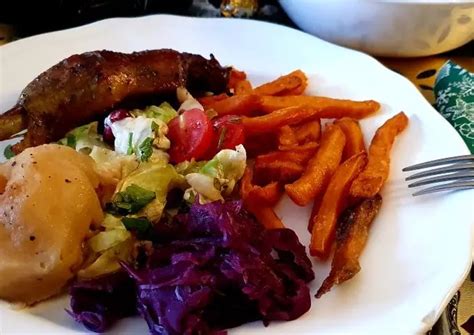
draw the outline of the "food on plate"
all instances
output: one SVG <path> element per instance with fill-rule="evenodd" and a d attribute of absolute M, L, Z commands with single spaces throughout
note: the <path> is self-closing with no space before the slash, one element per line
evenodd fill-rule
<path fill-rule="evenodd" d="M 315 118 L 336 118 L 349 117 L 357 119 L 361 119 L 369 116 L 379 110 L 380 106 L 378 102 L 372 100 L 364 101 L 358 101 L 338 99 L 316 96 L 295 95 L 293 96 L 262 96 L 260 99 L 260 110 L 265 113 L 271 113 L 285 108 L 294 107 L 306 107 L 315 111 Z"/>
<path fill-rule="evenodd" d="M 247 79 L 247 75 L 244 71 L 240 71 L 237 69 L 233 67 L 230 71 L 229 76 L 227 87 L 230 90 L 235 90 L 235 88 L 238 83 Z"/>
<path fill-rule="evenodd" d="M 306 168 L 302 176 L 293 183 L 285 186 L 286 193 L 298 206 L 304 206 L 308 204 L 325 189 L 330 179 L 339 165 L 346 140 L 343 131 L 336 125 L 331 125 L 324 131 L 319 148 L 314 157 L 309 160 Z"/>
<path fill-rule="evenodd" d="M 347 205 L 347 199 L 350 186 L 352 182 L 360 173 L 367 163 L 367 156 L 364 152 L 353 156 L 340 165 L 336 170 L 332 176 L 327 187 L 326 191 L 323 196 L 317 214 L 313 217 L 312 230 L 312 236 L 309 249 L 312 256 L 316 256 L 322 259 L 326 259 L 329 255 L 335 234 L 337 221 L 341 213 Z"/>
<path fill-rule="evenodd" d="M 298 141 L 296 137 L 295 130 L 290 126 L 289 125 L 285 125 L 280 128 L 278 135 L 278 142 L 279 146 L 284 147 L 295 147 L 298 145 Z"/>
<path fill-rule="evenodd" d="M 249 81 L 245 79 L 236 83 L 235 88 L 235 94 L 237 95 L 250 94 L 252 91 L 253 90 L 250 81 Z"/>
<path fill-rule="evenodd" d="M 170 148 L 169 152 L 171 161 L 175 163 L 179 163 L 193 158 L 197 160 L 203 159 L 208 147 L 213 140 L 213 134 L 212 125 L 209 119 L 202 109 L 192 109 L 171 120 L 168 126 L 169 130 L 168 137 L 173 145 Z"/>
<path fill-rule="evenodd" d="M 283 184 L 291 183 L 300 177 L 304 171 L 307 163 L 316 152 L 319 145 L 315 142 L 310 142 L 305 144 L 296 146 L 291 146 L 267 153 L 267 154 L 258 155 L 255 159 L 254 170 L 255 168 L 256 180 L 260 183 L 266 183 L 274 181 L 277 181 Z"/>
<path fill-rule="evenodd" d="M 300 70 L 296 70 L 286 75 L 281 76 L 273 81 L 263 84 L 259 86 L 254 89 L 254 93 L 256 94 L 265 96 L 294 95 L 302 94 L 307 86 L 307 78 L 304 72 Z"/>
<path fill-rule="evenodd" d="M 363 135 L 358 121 L 354 119 L 344 117 L 340 119 L 335 122 L 341 129 L 343 131 L 346 138 L 346 144 L 343 153 L 343 161 L 361 152 L 366 152 Z"/>
<path fill-rule="evenodd" d="M 364 171 L 354 180 L 349 193 L 354 197 L 362 197 L 369 198 L 374 196 L 379 193 L 388 177 L 390 165 L 390 152 L 396 136 L 402 132 L 408 126 L 408 118 L 402 111 L 384 123 L 376 132 L 370 144 L 368 158 L 368 163 Z"/>
<path fill-rule="evenodd" d="M 229 97 L 207 104 L 206 103 L 206 108 L 215 112 L 219 115 L 250 115 L 259 109 L 259 105 L 260 97 L 254 94 L 244 94 L 242 95 L 236 95 Z"/>
<path fill-rule="evenodd" d="M 284 151 L 297 150 L 302 146 L 308 143 L 312 143 L 315 144 L 319 141 L 321 132 L 321 125 L 319 120 L 315 120 L 313 121 L 309 121 L 298 126 L 294 126 L 292 127 L 287 125 L 280 128 L 278 136 L 278 149 Z"/>
<path fill-rule="evenodd" d="M 250 167 L 247 167 L 242 177 L 240 184 L 240 195 L 243 201 L 245 208 L 254 215 L 261 224 L 267 229 L 285 228 L 283 224 L 274 211 L 273 207 L 279 200 L 282 194 L 279 185 L 275 182 L 265 185 L 264 187 L 252 184 L 253 172 Z"/>
<path fill-rule="evenodd" d="M 26 127 L 26 122 L 22 116 L 14 108 L 0 115 L 0 139 L 6 139 L 15 134 Z"/>
<path fill-rule="evenodd" d="M 49 144 L 26 150 L 14 158 L 0 165 L 0 178 L 1 184 L 0 209 L 3 214 L 0 217 L 0 297 L 9 301 L 30 304 L 43 300 L 59 293 L 80 268 L 83 260 L 82 242 L 89 235 L 91 226 L 101 224 L 103 213 L 96 190 L 99 186 L 99 176 L 95 171 L 92 159 L 65 146 L 54 144 Z"/>
<path fill-rule="evenodd" d="M 388 165 L 390 146 L 402 123 L 399 115 L 378 130 L 367 155 L 358 120 L 378 111 L 380 104 L 374 101 L 353 101 L 303 95 L 308 83 L 307 75 L 300 69 L 254 88 L 244 71 L 220 66 L 217 60 L 170 50 L 157 50 L 128 54 L 101 51 L 72 56 L 42 74 L 24 90 L 17 105 L 0 118 L 0 138 L 6 138 L 27 126 L 26 139 L 4 152 L 10 156 L 18 155 L 0 166 L 1 183 L 0 206 L 4 212 L 0 219 L 0 298 L 31 304 L 58 293 L 70 281 L 71 306 L 67 313 L 91 331 L 105 332 L 118 320 L 133 315 L 141 315 L 153 334 L 214 333 L 252 321 L 294 320 L 304 314 L 312 306 L 308 283 L 314 279 L 311 262 L 291 226 L 279 217 L 276 207 L 285 193 L 300 207 L 313 203 L 313 211 L 308 225 L 311 233 L 310 254 L 325 259 L 336 242 L 336 254 L 332 271 L 318 296 L 359 271 L 358 259 L 367 239 L 367 231 L 382 203 L 376 198 L 367 199 L 350 191 L 361 174 L 388 176 L 377 167 Z M 350 219 L 340 214 L 349 206 Z M 322 118 L 337 119 L 327 123 Z"/>
<path fill-rule="evenodd" d="M 145 263 L 137 267 L 125 264 L 125 270 L 131 277 L 125 277 L 121 272 L 87 281 L 73 283 L 70 314 L 92 331 L 103 332 L 114 320 L 138 313 L 145 319 L 152 334 L 179 334 L 194 333 L 207 334 L 252 321 L 292 320 L 302 315 L 311 307 L 311 297 L 306 283 L 314 279 L 311 263 L 295 233 L 288 229 L 264 230 L 262 226 L 243 209 L 240 200 L 222 203 L 218 201 L 202 205 L 196 203 L 191 206 L 188 212 L 176 215 L 172 221 L 176 231 L 159 241 Z M 127 290 L 136 292 L 135 296 L 127 294 Z M 115 304 L 122 306 L 119 310 Z"/>
<path fill-rule="evenodd" d="M 294 132 L 298 143 L 301 144 L 316 142 L 320 140 L 321 130 L 321 125 L 320 120 L 313 120 L 315 121 L 310 121 L 298 126 L 294 127 Z"/>
<path fill-rule="evenodd" d="M 382 197 L 378 194 L 372 198 L 365 199 L 359 204 L 352 208 L 347 209 L 338 223 L 336 234 L 336 246 L 331 266 L 331 270 L 329 276 L 324 280 L 315 297 L 319 298 L 330 290 L 334 285 L 338 285 L 354 277 L 360 270 L 359 258 L 367 242 L 369 234 L 370 227 L 381 207 L 382 203 Z"/>
<path fill-rule="evenodd" d="M 294 125 L 319 118 L 318 110 L 314 108 L 308 107 L 291 106 L 283 109 L 276 110 L 275 112 L 260 116 L 250 117 L 242 117 L 242 123 L 246 132 L 249 134 L 254 134 L 278 131 L 281 127 L 288 125 Z"/>
<path fill-rule="evenodd" d="M 168 49 L 160 49 L 126 54 L 109 51 L 97 51 L 71 56 L 42 73 L 23 90 L 17 103 L 12 109 L 0 117 L 4 121 L 0 123 L 9 125 L 8 129 L 4 127 L 0 133 L 4 135 L 0 139 L 5 139 L 26 128 L 29 129 L 22 141 L 13 146 L 13 151 L 17 153 L 26 148 L 58 140 L 69 130 L 103 115 L 109 110 L 130 99 L 149 98 L 157 95 L 168 96 L 173 95 L 178 87 L 187 87 L 191 92 L 208 91 L 219 93 L 225 90 L 228 79 L 228 69 L 221 67 L 215 58 L 208 60 L 198 55 L 183 53 Z"/>

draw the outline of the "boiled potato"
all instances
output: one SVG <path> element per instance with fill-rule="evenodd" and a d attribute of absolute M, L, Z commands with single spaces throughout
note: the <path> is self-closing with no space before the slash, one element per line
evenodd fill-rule
<path fill-rule="evenodd" d="M 0 298 L 19 303 L 31 304 L 59 293 L 79 269 L 83 261 L 83 241 L 89 233 L 91 225 L 101 224 L 103 214 L 96 190 L 99 185 L 99 179 L 94 167 L 94 160 L 68 147 L 54 144 L 49 144 L 27 149 L 0 166 Z"/>

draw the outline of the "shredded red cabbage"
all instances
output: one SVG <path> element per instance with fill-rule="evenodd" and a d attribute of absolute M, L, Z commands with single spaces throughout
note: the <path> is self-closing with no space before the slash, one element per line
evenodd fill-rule
<path fill-rule="evenodd" d="M 262 320 L 266 324 L 273 320 L 292 320 L 302 315 L 311 307 L 310 293 L 306 283 L 314 279 L 311 263 L 295 233 L 288 229 L 266 230 L 243 209 L 240 200 L 224 203 L 218 202 L 202 205 L 194 204 L 188 213 L 175 216 L 174 224 L 180 227 L 178 236 L 169 236 L 169 240 L 154 244 L 154 251 L 144 266 L 137 268 L 124 263 L 124 267 L 136 284 L 136 307 L 147 323 L 152 334 L 208 334 L 256 320 Z M 76 309 L 72 304 L 72 311 L 77 321 L 84 323 L 90 330 L 101 331 L 114 319 L 108 314 L 100 315 L 102 319 L 107 318 L 109 322 L 98 322 L 102 327 L 90 327 L 83 318 L 77 316 L 79 311 L 91 310 L 96 313 L 94 319 L 99 319 L 98 302 L 93 300 L 91 308 Z M 72 290 L 72 301 L 79 299 L 78 295 L 84 291 Z"/>
<path fill-rule="evenodd" d="M 95 332 L 103 332 L 109 328 L 115 321 L 121 318 L 137 314 L 136 307 L 136 290 L 134 281 L 130 278 L 126 272 L 122 271 L 89 280 L 78 281 L 72 284 L 70 291 L 71 299 L 70 303 L 72 311 L 66 310 L 77 322 L 81 323 L 88 329 Z"/>

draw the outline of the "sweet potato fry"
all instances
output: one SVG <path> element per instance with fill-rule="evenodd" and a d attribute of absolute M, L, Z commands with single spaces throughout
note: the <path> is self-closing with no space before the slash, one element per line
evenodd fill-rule
<path fill-rule="evenodd" d="M 366 244 L 370 227 L 379 211 L 382 204 L 382 198 L 378 193 L 375 197 L 367 199 L 354 208 L 346 210 L 339 221 L 336 233 L 336 247 L 329 276 L 323 282 L 316 295 L 317 298 L 328 292 L 332 287 L 350 279 L 356 275 L 360 270 L 359 258 Z"/>
<path fill-rule="evenodd" d="M 284 93 L 279 94 L 279 96 L 286 96 L 288 95 L 295 96 L 303 94 L 307 87 L 307 81 L 305 81 L 304 84 L 300 85 L 293 89 L 282 92 Z"/>
<path fill-rule="evenodd" d="M 366 152 L 363 135 L 358 121 L 350 118 L 345 117 L 335 122 L 341 129 L 344 133 L 346 137 L 346 144 L 343 153 L 343 161 L 361 152 Z"/>
<path fill-rule="evenodd" d="M 308 151 L 308 150 L 315 153 L 317 148 L 319 147 L 319 146 L 318 142 L 308 142 L 306 143 L 295 146 L 295 145 L 284 146 L 286 145 L 280 145 L 278 146 L 278 150 L 283 152 L 288 151 L 300 152 L 301 151 Z"/>
<path fill-rule="evenodd" d="M 237 95 L 241 95 L 250 94 L 252 93 L 252 87 L 251 83 L 247 80 L 241 80 L 243 81 L 238 81 L 235 85 L 234 93 Z"/>
<path fill-rule="evenodd" d="M 280 128 L 278 136 L 278 140 L 279 146 L 293 147 L 298 145 L 298 143 L 295 132 L 294 131 L 290 126 L 287 125 Z"/>
<path fill-rule="evenodd" d="M 204 96 L 197 99 L 205 108 L 210 105 L 218 101 L 224 100 L 230 97 L 225 93 L 220 93 L 222 94 L 214 95 Z"/>
<path fill-rule="evenodd" d="M 302 144 L 310 142 L 316 142 L 320 139 L 321 131 L 321 127 L 320 120 L 314 120 L 305 123 L 301 125 L 294 127 L 294 132 L 297 140 L 299 144 Z"/>
<path fill-rule="evenodd" d="M 323 191 L 341 161 L 342 153 L 345 143 L 345 136 L 341 129 L 335 125 L 330 125 L 325 131 L 322 137 L 319 149 L 314 157 L 309 160 L 307 167 L 301 178 L 289 185 L 285 185 L 285 190 L 288 196 L 299 206 L 304 206 L 308 204 Z"/>
<path fill-rule="evenodd" d="M 244 173 L 240 181 L 240 190 L 239 188 L 241 200 L 242 199 L 243 199 L 245 203 L 245 199 L 249 197 L 248 196 L 250 192 L 253 187 L 252 181 L 253 177 L 253 172 L 251 168 L 247 166 L 245 169 Z"/>
<path fill-rule="evenodd" d="M 359 153 L 346 161 L 337 168 L 330 181 L 322 199 L 317 215 L 314 216 L 312 226 L 312 235 L 309 249 L 312 256 L 316 256 L 322 259 L 326 259 L 329 255 L 335 235 L 337 221 L 341 213 L 347 205 L 347 201 L 349 189 L 352 182 L 364 168 L 367 162 L 367 153 Z"/>
<path fill-rule="evenodd" d="M 285 95 L 285 93 L 293 92 L 303 92 L 307 85 L 307 78 L 305 74 L 300 70 L 296 70 L 286 75 L 280 77 L 273 81 L 264 84 L 254 89 L 254 94 L 265 95 Z"/>
<path fill-rule="evenodd" d="M 304 106 L 313 109 L 316 113 L 318 118 L 336 118 L 349 117 L 357 119 L 362 119 L 378 111 L 380 107 L 379 103 L 373 100 L 363 101 L 358 101 L 335 99 L 326 97 L 308 96 L 297 96 L 262 96 L 260 102 L 260 110 L 265 113 L 271 113 L 285 108 L 298 106 L 302 107 Z"/>
<path fill-rule="evenodd" d="M 314 142 L 310 142 L 300 146 L 292 147 L 288 150 L 282 151 L 274 151 L 267 154 L 257 156 L 255 162 L 256 181 L 257 180 L 259 184 L 266 184 L 277 180 L 280 184 L 285 184 L 293 182 L 301 176 L 307 163 L 311 157 L 313 157 L 317 150 L 318 144 Z"/>
<path fill-rule="evenodd" d="M 294 162 L 300 165 L 304 166 L 309 160 L 316 152 L 318 147 L 317 143 L 312 142 L 301 146 L 296 147 L 292 150 L 280 151 L 274 151 L 267 154 L 257 156 L 255 162 L 256 165 L 264 164 L 268 164 L 277 161 L 289 161 Z"/>
<path fill-rule="evenodd" d="M 259 109 L 259 101 L 260 97 L 256 95 L 235 95 L 222 100 L 216 101 L 207 105 L 205 109 L 212 109 L 219 115 L 250 115 L 254 112 Z"/>
<path fill-rule="evenodd" d="M 310 218 L 308 221 L 308 230 L 311 234 L 313 229 L 313 228 L 316 216 L 317 216 L 319 209 L 321 205 L 324 194 L 325 193 L 321 193 L 314 199 L 312 209 L 310 216 Z"/>
<path fill-rule="evenodd" d="M 278 110 L 277 110 L 272 113 L 260 116 L 252 117 L 243 117 L 242 122 L 247 134 L 255 134 L 267 132 L 275 132 L 285 125 L 292 125 L 320 118 L 320 114 L 318 109 L 313 107 L 305 107 L 294 106 Z"/>
<path fill-rule="evenodd" d="M 275 161 L 262 163 L 257 161 L 254 167 L 255 169 L 256 179 L 259 184 L 265 184 L 270 182 L 277 181 L 283 184 L 291 183 L 300 178 L 304 171 L 304 167 L 296 162 L 285 160 L 277 160 Z"/>
<path fill-rule="evenodd" d="M 275 133 L 269 132 L 271 133 L 264 133 L 251 135 L 246 133 L 245 138 L 244 146 L 247 152 L 247 157 L 253 158 L 259 155 L 265 154 L 275 150 L 278 148 L 278 141 L 277 137 Z"/>
<path fill-rule="evenodd" d="M 269 206 L 271 207 L 276 205 L 280 199 L 282 195 L 282 191 L 280 186 L 278 182 L 272 182 L 264 186 L 254 185 L 250 191 L 248 195 L 248 201 L 258 204 L 259 206 L 263 205 L 264 206 Z"/>
<path fill-rule="evenodd" d="M 261 206 L 254 206 L 256 207 L 249 211 L 251 211 L 251 212 L 263 226 L 267 229 L 272 229 L 285 228 L 285 227 L 272 208 L 273 207 Z"/>
<path fill-rule="evenodd" d="M 236 84 L 241 81 L 246 80 L 247 77 L 245 72 L 237 70 L 238 69 L 232 68 L 229 75 L 228 86 L 226 86 L 230 89 L 234 89 L 235 91 Z"/>
<path fill-rule="evenodd" d="M 277 183 L 267 185 L 266 187 L 260 187 L 252 184 L 252 177 L 253 173 L 251 169 L 247 167 L 241 180 L 240 185 L 240 194 L 245 206 L 248 211 L 252 213 L 263 226 L 267 229 L 284 228 L 283 224 L 271 207 L 278 202 L 280 192 Z M 264 203 L 256 201 L 256 197 L 263 197 L 259 199 Z"/>
<path fill-rule="evenodd" d="M 390 164 L 390 153 L 395 137 L 407 127 L 408 123 L 408 118 L 402 111 L 384 123 L 376 132 L 371 142 L 369 149 L 369 158 L 368 163 L 364 170 L 354 181 L 350 189 L 351 196 L 356 197 L 369 198 L 374 196 L 379 193 L 388 177 Z"/>

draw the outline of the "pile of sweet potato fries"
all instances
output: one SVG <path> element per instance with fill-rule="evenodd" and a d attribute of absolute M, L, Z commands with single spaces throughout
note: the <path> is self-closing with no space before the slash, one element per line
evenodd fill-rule
<path fill-rule="evenodd" d="M 317 298 L 329 291 L 331 287 L 352 278 L 360 269 L 359 258 L 368 238 L 368 231 L 381 206 L 382 199 L 379 193 L 388 177 L 390 161 L 390 151 L 396 136 L 408 126 L 408 118 L 401 112 L 385 122 L 376 132 L 367 151 L 364 142 L 364 138 L 358 120 L 377 112 L 381 105 L 375 101 L 355 101 L 303 95 L 307 85 L 307 77 L 302 71 L 297 70 L 254 89 L 244 73 L 233 69 L 229 83 L 229 94 L 201 97 L 200 101 L 206 109 L 220 115 L 235 115 L 235 122 L 242 122 L 246 137 L 245 144 L 249 157 L 254 158 L 253 167 L 247 167 L 240 184 L 240 194 L 248 210 L 268 229 L 285 227 L 273 209 L 284 193 L 298 206 L 313 205 L 308 227 L 311 233 L 310 254 L 324 260 L 328 258 L 334 246 L 335 250 L 330 273 L 317 293 Z M 320 119 L 335 119 L 322 129 Z"/>

